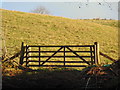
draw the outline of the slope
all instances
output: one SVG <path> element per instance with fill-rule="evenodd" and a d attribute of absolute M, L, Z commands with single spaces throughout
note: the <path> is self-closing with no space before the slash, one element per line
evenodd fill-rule
<path fill-rule="evenodd" d="M 12 55 L 18 51 L 20 50 L 21 42 L 25 42 L 26 44 L 43 45 L 77 45 L 92 44 L 95 42 L 99 42 L 100 44 L 100 51 L 116 59 L 118 58 L 118 34 L 117 27 L 116 27 L 109 25 L 103 25 L 98 23 L 86 21 L 87 20 L 76 20 L 60 17 L 45 15 L 44 15 L 29 13 L 14 11 L 5 10 L 1 9 L 2 11 L 2 30 L 3 36 L 4 34 L 3 40 L 5 40 L 7 49 L 7 53 L 8 55 Z M 102 58 L 103 62 L 105 59 L 103 60 Z"/>

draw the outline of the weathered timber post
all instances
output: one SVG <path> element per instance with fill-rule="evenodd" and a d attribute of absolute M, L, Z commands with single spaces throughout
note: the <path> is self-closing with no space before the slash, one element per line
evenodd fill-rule
<path fill-rule="evenodd" d="M 24 42 L 22 42 L 21 47 L 20 58 L 20 62 L 18 62 L 22 65 L 23 64 L 24 54 L 25 49 L 24 44 Z"/>
<path fill-rule="evenodd" d="M 94 42 L 94 46 L 95 54 L 95 63 L 96 65 L 100 65 L 100 58 L 99 55 L 100 57 L 99 47 L 99 43 L 98 42 Z"/>

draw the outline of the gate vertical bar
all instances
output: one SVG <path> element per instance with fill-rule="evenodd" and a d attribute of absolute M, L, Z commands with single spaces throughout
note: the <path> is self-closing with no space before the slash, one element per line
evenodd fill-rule
<path fill-rule="evenodd" d="M 65 66 L 65 46 L 64 48 L 64 68 Z"/>
<path fill-rule="evenodd" d="M 28 63 L 28 46 L 26 44 L 26 68 L 28 65 L 27 66 Z"/>
<path fill-rule="evenodd" d="M 90 50 L 90 52 L 91 56 L 90 54 L 91 58 L 91 64 L 92 66 L 94 62 L 93 61 L 93 56 L 92 49 L 93 47 L 91 45 Z"/>
<path fill-rule="evenodd" d="M 40 57 L 40 50 L 41 52 L 40 48 L 41 49 L 39 46 L 39 67 L 40 65 L 41 58 Z"/>
<path fill-rule="evenodd" d="M 94 52 L 93 53 L 94 57 L 94 61 L 93 61 L 95 65 L 96 56 L 96 54 L 95 51 L 96 53 L 95 47 L 95 43 L 93 47 Z"/>
<path fill-rule="evenodd" d="M 29 65 L 31 63 L 29 62 L 31 59 L 30 55 L 31 57 L 31 53 L 28 51 L 31 51 L 31 47 L 28 47 L 27 51 L 28 53 L 27 58 L 28 56 L 28 61 Z"/>

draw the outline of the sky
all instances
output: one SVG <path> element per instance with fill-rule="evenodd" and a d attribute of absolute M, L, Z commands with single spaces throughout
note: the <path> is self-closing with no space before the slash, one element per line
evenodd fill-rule
<path fill-rule="evenodd" d="M 119 2 L 120 0 L 2 0 L 0 1 L 9 2 L 35 2 L 33 1 L 40 2 L 86 2 L 87 1 L 92 2 L 96 2 L 96 1 L 100 2 L 104 1 L 109 2 Z"/>
<path fill-rule="evenodd" d="M 19 11 L 25 12 L 29 12 L 39 6 L 44 6 L 50 13 L 50 15 L 57 16 L 65 17 L 75 19 L 84 19 L 101 18 L 113 19 L 117 20 L 118 18 L 118 2 L 103 2 L 102 5 L 99 5 L 98 2 L 88 2 L 90 3 L 86 2 L 9 2 L 5 1 L 7 2 L 2 2 L 2 8 L 5 9 Z M 86 5 L 87 4 L 89 5 Z"/>

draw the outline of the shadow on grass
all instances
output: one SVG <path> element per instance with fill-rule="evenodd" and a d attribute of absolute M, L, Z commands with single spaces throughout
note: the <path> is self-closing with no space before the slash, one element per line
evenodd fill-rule
<path fill-rule="evenodd" d="M 62 68 L 59 68 L 55 69 L 42 69 L 30 71 L 25 71 L 20 74 L 19 74 L 15 76 L 9 77 L 11 76 L 3 76 L 3 88 L 73 88 L 75 89 L 80 88 L 84 86 L 83 83 L 83 82 L 85 83 L 87 82 L 82 81 L 82 84 L 81 82 L 82 74 L 81 76 L 81 71 L 79 70 L 74 69 Z"/>
<path fill-rule="evenodd" d="M 14 76 L 3 76 L 2 81 L 3 89 L 14 88 L 45 88 L 43 89 L 50 88 L 57 88 L 62 89 L 67 88 L 75 90 L 77 89 L 84 90 L 94 89 L 98 88 L 97 89 L 101 88 L 106 87 L 106 84 L 104 84 L 113 80 L 114 80 L 115 82 L 114 77 L 116 77 L 113 73 L 109 72 L 108 68 L 102 67 L 87 67 L 80 71 L 80 70 L 69 68 L 54 68 L 50 69 L 43 68 L 36 70 L 29 70 L 25 71 L 25 70 L 21 73 Z M 116 88 L 116 85 L 115 85 L 111 88 Z M 107 88 L 108 88 L 111 86 L 109 85 Z M 113 85 L 112 83 L 111 87 Z"/>

